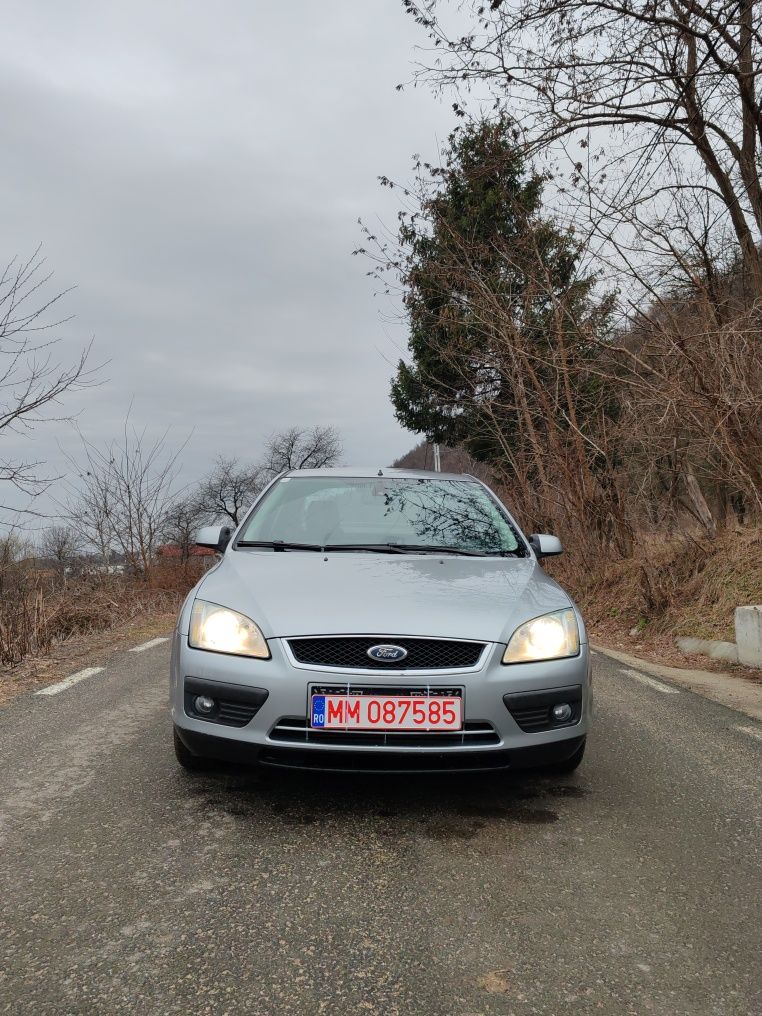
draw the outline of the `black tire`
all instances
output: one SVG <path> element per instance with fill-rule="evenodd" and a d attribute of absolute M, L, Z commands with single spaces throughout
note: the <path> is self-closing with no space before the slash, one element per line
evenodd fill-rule
<path fill-rule="evenodd" d="M 542 767 L 542 772 L 551 775 L 566 775 L 575 771 L 581 763 L 585 754 L 586 742 L 584 739 L 572 756 L 564 760 L 547 765 Z"/>
<path fill-rule="evenodd" d="M 201 772 L 213 770 L 217 765 L 216 760 L 200 756 L 194 755 L 187 747 L 180 738 L 176 729 L 174 729 L 173 734 L 175 755 L 180 766 L 187 771 L 194 772 Z"/>

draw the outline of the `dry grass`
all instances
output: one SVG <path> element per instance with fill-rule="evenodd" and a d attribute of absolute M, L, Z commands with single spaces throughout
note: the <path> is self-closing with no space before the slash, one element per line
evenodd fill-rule
<path fill-rule="evenodd" d="M 734 641 L 734 611 L 737 606 L 762 602 L 762 526 L 755 526 L 739 531 L 724 531 L 713 541 L 685 535 L 678 537 L 646 536 L 639 539 L 635 556 L 629 559 L 603 562 L 597 571 L 586 573 L 575 567 L 573 554 L 554 565 L 554 574 L 573 594 L 584 611 L 592 631 L 634 637 L 641 643 L 657 642 L 673 644 L 675 638 L 685 635 Z"/>
<path fill-rule="evenodd" d="M 103 631 L 73 636 L 65 641 L 56 643 L 45 653 L 26 657 L 21 663 L 11 667 L 0 667 L 0 707 L 14 699 L 17 695 L 32 691 L 61 680 L 71 674 L 86 667 L 107 665 L 113 654 L 158 636 L 170 636 L 176 617 L 176 609 L 168 613 L 139 615 L 131 619 L 122 621 Z"/>
<path fill-rule="evenodd" d="M 185 566 L 168 564 L 155 569 L 148 581 L 127 576 L 85 576 L 68 582 L 65 587 L 29 573 L 21 575 L 0 599 L 0 663 L 5 669 L 16 667 L 25 659 L 48 653 L 56 646 L 71 640 L 115 629 L 141 618 L 174 613 L 200 574 L 198 565 Z"/>

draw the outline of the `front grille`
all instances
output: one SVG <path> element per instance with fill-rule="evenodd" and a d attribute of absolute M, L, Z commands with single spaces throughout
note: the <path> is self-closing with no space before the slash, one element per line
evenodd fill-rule
<path fill-rule="evenodd" d="M 342 636 L 338 637 L 312 637 L 288 639 L 288 645 L 296 661 L 307 665 L 357 670 L 403 670 L 407 671 L 420 670 L 467 669 L 477 665 L 486 646 L 484 642 L 464 641 L 443 639 L 384 636 Z M 374 660 L 366 654 L 370 648 L 380 644 L 390 644 L 404 648 L 408 655 L 401 661 Z"/>
<path fill-rule="evenodd" d="M 327 745 L 346 745 L 370 747 L 472 747 L 499 744 L 501 739 L 489 722 L 466 722 L 462 731 L 395 731 L 391 732 L 369 731 L 318 730 L 309 728 L 306 717 L 285 717 L 270 731 L 269 740 L 294 744 Z"/>

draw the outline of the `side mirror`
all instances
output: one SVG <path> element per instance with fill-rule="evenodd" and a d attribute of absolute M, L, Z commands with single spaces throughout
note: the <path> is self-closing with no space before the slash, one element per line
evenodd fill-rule
<path fill-rule="evenodd" d="M 563 548 L 561 542 L 556 536 L 548 534 L 532 534 L 529 538 L 529 542 L 538 559 L 551 556 L 557 556 L 563 552 Z"/>
<path fill-rule="evenodd" d="M 231 527 L 223 526 L 205 526 L 198 531 L 195 542 L 197 546 L 209 548 L 217 551 L 223 553 L 231 539 L 233 531 Z"/>

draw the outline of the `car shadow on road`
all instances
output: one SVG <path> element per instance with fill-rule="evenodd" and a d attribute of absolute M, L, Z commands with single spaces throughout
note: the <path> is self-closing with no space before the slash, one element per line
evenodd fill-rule
<path fill-rule="evenodd" d="M 372 819 L 381 831 L 385 826 L 393 836 L 405 825 L 434 840 L 467 839 L 477 835 L 485 826 L 504 821 L 529 825 L 548 825 L 559 821 L 558 803 L 563 799 L 585 798 L 590 792 L 579 773 L 561 779 L 530 772 L 511 774 L 480 773 L 449 775 L 385 774 L 338 774 L 230 767 L 193 778 L 192 792 L 206 798 L 206 804 L 218 812 L 237 817 L 266 817 L 292 827 Z"/>

